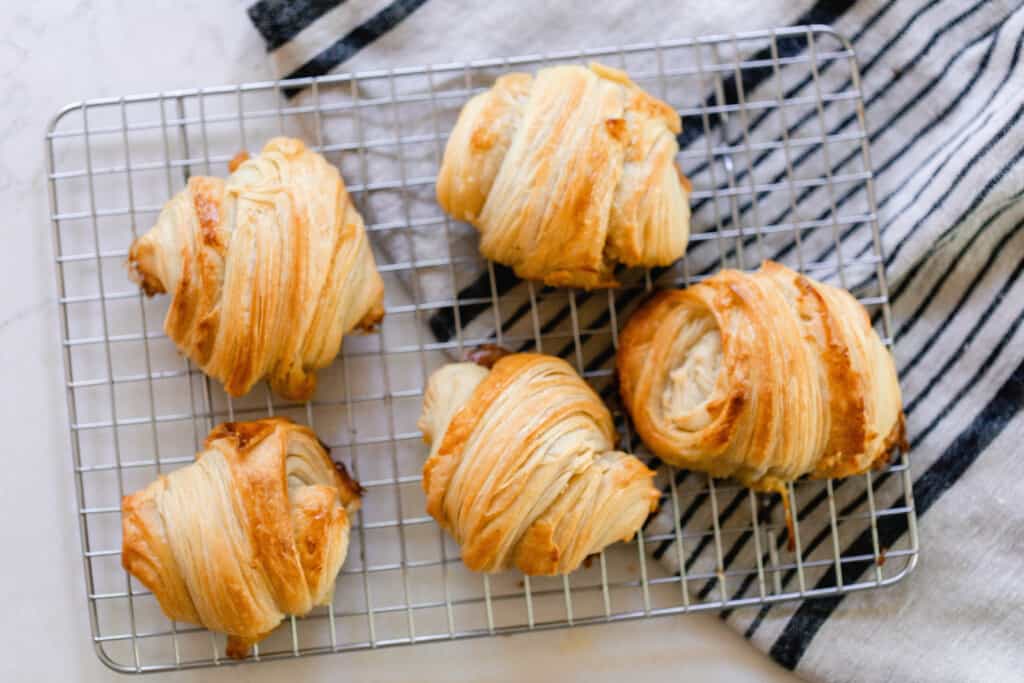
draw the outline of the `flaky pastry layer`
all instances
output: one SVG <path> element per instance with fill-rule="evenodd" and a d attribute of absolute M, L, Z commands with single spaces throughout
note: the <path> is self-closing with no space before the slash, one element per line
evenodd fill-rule
<path fill-rule="evenodd" d="M 335 578 L 346 556 L 351 516 L 360 506 L 360 486 L 332 461 L 311 430 L 279 417 L 250 422 L 222 424 L 211 432 L 194 463 L 163 476 L 122 500 L 122 565 L 155 595 L 164 613 L 171 619 L 197 624 L 228 634 L 228 656 L 244 657 L 252 644 L 264 638 L 287 614 L 302 616 L 316 606 L 331 603 Z"/>
<path fill-rule="evenodd" d="M 564 574 L 575 570 L 586 557 L 617 541 L 631 538 L 657 504 L 659 493 L 652 483 L 654 473 L 635 457 L 615 450 L 612 418 L 599 398 L 565 361 L 551 356 L 523 353 L 500 357 L 489 370 L 472 363 L 454 363 L 435 371 L 429 381 L 419 425 L 432 449 L 424 468 L 423 486 L 427 499 L 427 510 L 461 545 L 464 564 L 477 571 L 496 572 L 513 566 L 531 575 Z"/>
<path fill-rule="evenodd" d="M 805 475 L 821 478 L 850 476 L 885 462 L 894 446 L 905 447 L 901 394 L 893 359 L 872 327 L 866 311 L 848 292 L 807 278 L 770 260 L 753 274 L 728 269 L 686 290 L 659 292 L 630 318 L 620 337 L 617 364 L 621 396 L 644 443 L 661 458 L 680 467 L 705 471 L 716 477 L 734 476 L 755 489 L 782 491 L 785 483 Z"/>
<path fill-rule="evenodd" d="M 554 285 L 590 288 L 617 286 L 613 271 L 617 264 L 648 267 L 671 264 L 683 254 L 689 234 L 689 183 L 675 164 L 681 121 L 675 110 L 633 84 L 624 72 L 594 63 L 589 66 L 558 66 L 540 70 L 535 76 L 518 72 L 500 77 L 491 89 L 471 99 L 463 109 L 448 141 L 437 183 L 437 200 L 450 215 L 473 224 L 481 234 L 480 250 L 485 257 L 513 267 L 518 276 Z"/>
<path fill-rule="evenodd" d="M 383 288 L 360 214 L 355 210 L 337 169 L 297 139 L 274 138 L 257 157 L 236 159 L 237 167 L 227 179 L 193 176 L 185 189 L 166 203 L 154 227 L 133 242 L 129 254 L 130 273 L 148 295 L 171 293 L 173 297 L 163 327 L 178 348 L 234 396 L 242 395 L 264 376 L 269 378 L 272 388 L 283 397 L 302 401 L 313 394 L 316 384 L 315 370 L 329 364 L 341 348 L 343 335 L 355 328 L 370 329 L 383 317 Z"/>

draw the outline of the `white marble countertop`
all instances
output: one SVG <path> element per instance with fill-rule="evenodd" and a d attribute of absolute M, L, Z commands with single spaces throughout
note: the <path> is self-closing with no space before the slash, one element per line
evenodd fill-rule
<path fill-rule="evenodd" d="M 0 266 L 7 282 L 0 304 L 0 338 L 7 389 L 0 397 L 7 441 L 5 483 L 0 499 L 0 530 L 5 557 L 1 590 L 4 609 L 0 627 L 0 681 L 100 681 L 114 677 L 95 657 L 90 640 L 71 472 L 60 351 L 57 336 L 58 316 L 42 144 L 47 119 L 64 103 L 84 98 L 263 79 L 272 76 L 260 39 L 243 14 L 247 2 L 96 2 L 26 2 L 3 12 L 0 45 L 4 97 L 0 105 L 0 192 L 6 212 L 8 241 L 0 252 Z M 697 680 L 744 681 L 793 680 L 710 615 L 693 615 L 559 631 L 366 652 L 167 675 L 165 680 L 222 681 L 244 676 L 248 681 L 295 680 L 400 680 L 418 678 L 461 680 L 529 680 L 585 677 L 589 680 Z"/>

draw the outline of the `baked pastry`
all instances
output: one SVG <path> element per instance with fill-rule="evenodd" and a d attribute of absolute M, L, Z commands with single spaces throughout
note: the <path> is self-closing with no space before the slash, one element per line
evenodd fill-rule
<path fill-rule="evenodd" d="M 431 450 L 422 475 L 428 511 L 461 545 L 463 562 L 474 571 L 494 572 L 515 566 L 528 575 L 566 574 L 576 569 L 585 558 L 616 541 L 630 539 L 657 505 L 659 493 L 652 483 L 654 473 L 633 456 L 614 450 L 615 433 L 611 416 L 597 395 L 564 360 L 551 356 L 525 353 L 503 356 L 489 369 L 471 362 L 445 365 L 430 376 L 419 425 Z"/>
<path fill-rule="evenodd" d="M 590 288 L 617 286 L 613 271 L 617 264 L 648 267 L 671 264 L 684 253 L 689 233 L 689 182 L 675 164 L 681 121 L 675 110 L 637 87 L 623 71 L 594 63 L 588 66 L 559 66 L 542 69 L 534 76 L 517 72 L 499 77 L 491 89 L 472 98 L 462 110 L 446 148 L 437 183 L 438 202 L 454 218 L 472 223 L 481 233 L 480 250 L 486 258 L 511 266 L 519 277 L 544 281 L 548 285 Z"/>
<path fill-rule="evenodd" d="M 210 433 L 196 462 L 167 474 L 122 501 L 123 550 L 122 565 L 152 592 L 168 618 L 196 624 L 228 634 L 227 655 L 244 658 L 252 644 L 264 638 L 287 614 L 302 616 L 318 605 L 330 605 L 336 576 L 347 553 L 351 515 L 359 508 L 361 489 L 340 464 L 333 463 L 312 431 L 280 417 L 249 422 L 221 424 Z"/>
<path fill-rule="evenodd" d="M 343 336 L 354 328 L 371 329 L 383 316 L 383 288 L 360 214 L 355 210 L 337 169 L 297 139 L 277 138 L 270 140 L 256 158 L 236 158 L 237 167 L 227 179 L 193 176 L 186 187 L 165 205 L 154 227 L 133 242 L 129 254 L 130 272 L 148 296 L 170 292 L 173 296 L 163 327 L 179 349 L 235 397 L 245 393 L 260 379 L 268 376 L 273 390 L 287 399 L 305 400 L 316 390 L 315 370 L 329 364 L 339 351 Z"/>
<path fill-rule="evenodd" d="M 617 364 L 621 395 L 640 437 L 655 454 L 678 467 L 704 471 L 716 477 L 732 476 L 753 489 L 785 493 L 785 483 L 807 474 L 816 478 L 845 477 L 886 462 L 894 446 L 906 448 L 900 390 L 893 359 L 873 329 L 865 309 L 847 291 L 817 282 L 769 260 L 755 273 L 726 270 L 686 290 L 659 292 L 631 317 L 620 336 Z"/>

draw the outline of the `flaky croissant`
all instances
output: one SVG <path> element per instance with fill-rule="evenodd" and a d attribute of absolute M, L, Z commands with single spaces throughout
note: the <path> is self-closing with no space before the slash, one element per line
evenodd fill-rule
<path fill-rule="evenodd" d="M 251 422 L 222 424 L 211 432 L 195 463 L 172 472 L 122 500 L 123 566 L 154 594 L 165 614 L 172 619 L 193 623 L 228 634 L 228 656 L 244 657 L 252 644 L 262 639 L 288 614 L 300 616 L 331 602 L 335 578 L 347 554 L 351 514 L 360 506 L 360 487 L 340 466 L 332 462 L 312 431 L 280 417 Z"/>
<path fill-rule="evenodd" d="M 430 377 L 419 424 L 426 442 L 433 445 L 422 475 L 428 511 L 461 544 L 463 562 L 474 571 L 495 572 L 514 566 L 531 575 L 564 574 L 575 570 L 586 557 L 617 541 L 631 538 L 657 504 L 659 493 L 652 483 L 654 473 L 635 457 L 613 450 L 615 434 L 611 416 L 594 391 L 562 359 L 538 354 L 515 354 L 499 359 L 490 370 L 470 362 L 443 366 Z"/>
<path fill-rule="evenodd" d="M 518 276 L 555 286 L 598 287 L 616 286 L 613 270 L 617 263 L 646 267 L 670 264 L 684 254 L 689 232 L 689 182 L 675 166 L 681 122 L 675 111 L 631 82 L 623 71 L 592 63 L 589 67 L 561 66 L 542 69 L 535 76 L 516 72 L 500 77 L 492 88 L 467 102 L 449 138 L 437 182 L 438 203 L 451 215 L 474 225 L 481 233 L 480 250 L 485 257 L 513 267 Z"/>
<path fill-rule="evenodd" d="M 865 310 L 847 291 L 812 280 L 769 260 L 754 274 L 727 269 L 686 290 L 659 292 L 630 318 L 621 335 L 617 361 L 621 395 L 638 433 L 649 448 L 663 459 L 680 467 L 705 471 L 716 477 L 733 476 L 751 488 L 785 493 L 785 483 L 808 474 L 816 478 L 849 476 L 885 462 L 894 446 L 905 447 L 901 394 L 892 357 L 874 331 Z"/>
<path fill-rule="evenodd" d="M 259 379 L 268 376 L 273 390 L 288 399 L 304 400 L 313 394 L 316 383 L 315 370 L 329 364 L 339 351 L 343 336 L 354 328 L 371 329 L 383 316 L 383 288 L 360 214 L 355 210 L 337 169 L 297 139 L 270 139 L 259 156 L 244 161 L 227 179 L 192 176 L 187 187 L 164 206 L 155 226 L 132 244 L 129 255 L 130 273 L 148 295 L 169 292 L 174 295 L 163 326 L 180 350 L 235 396 L 246 393 Z"/>

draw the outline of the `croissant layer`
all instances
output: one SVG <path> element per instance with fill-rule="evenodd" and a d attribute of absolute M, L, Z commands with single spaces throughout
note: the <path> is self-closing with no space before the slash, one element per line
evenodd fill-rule
<path fill-rule="evenodd" d="M 494 572 L 515 566 L 527 574 L 551 575 L 572 572 L 587 557 L 614 542 L 631 538 L 657 504 L 659 493 L 652 484 L 653 472 L 635 457 L 613 450 L 615 433 L 610 414 L 593 390 L 561 358 L 525 353 L 500 357 L 489 370 L 472 363 L 449 364 L 431 375 L 419 424 L 432 451 L 424 467 L 423 485 L 429 513 L 460 542 L 464 564 L 477 571 Z"/>
<path fill-rule="evenodd" d="M 302 616 L 317 605 L 330 604 L 335 579 L 347 552 L 351 514 L 360 506 L 360 488 L 339 465 L 334 465 L 312 431 L 280 417 L 251 422 L 222 424 L 211 432 L 195 463 L 169 473 L 122 500 L 123 566 L 154 594 L 165 614 L 171 619 L 193 623 L 228 634 L 228 655 L 243 658 L 251 645 L 266 636 L 288 614 Z"/>
<path fill-rule="evenodd" d="M 681 122 L 676 112 L 632 83 L 624 72 L 594 63 L 589 66 L 558 66 L 540 70 L 535 76 L 515 72 L 501 77 L 490 90 L 471 99 L 463 109 L 448 141 L 437 183 L 438 202 L 450 215 L 473 224 L 481 233 L 481 251 L 485 257 L 512 266 L 519 277 L 541 280 L 552 286 L 615 287 L 614 268 L 618 263 L 634 266 L 669 265 L 685 251 L 689 228 L 689 183 L 675 165 Z"/>
<path fill-rule="evenodd" d="M 133 242 L 129 254 L 130 273 L 148 295 L 168 292 L 173 296 L 163 327 L 181 350 L 234 396 L 244 394 L 261 378 L 268 377 L 274 391 L 289 399 L 308 399 L 316 387 L 315 370 L 329 364 L 339 351 L 343 336 L 354 328 L 371 329 L 383 316 L 383 288 L 360 214 L 355 210 L 337 169 L 297 139 L 277 138 L 269 140 L 258 157 L 243 159 L 227 179 L 193 176 L 185 189 L 167 202 L 153 228 Z"/>
<path fill-rule="evenodd" d="M 901 394 L 892 357 L 875 332 L 865 310 L 847 291 L 812 280 L 769 260 L 754 274 L 725 270 L 687 290 L 659 292 L 630 318 L 622 333 L 617 363 L 621 394 L 639 435 L 653 452 L 677 466 L 705 471 L 715 476 L 734 476 L 753 488 L 780 491 L 784 483 L 808 474 L 817 478 L 850 476 L 885 462 L 894 446 L 905 447 Z"/>

